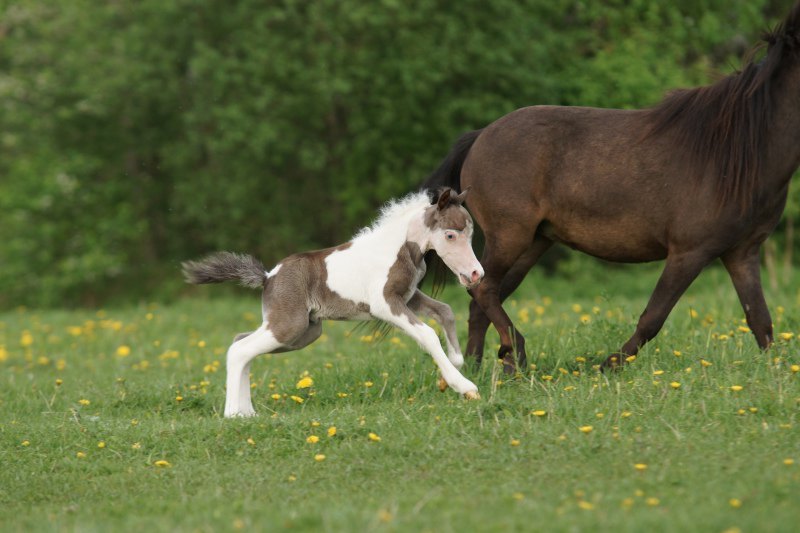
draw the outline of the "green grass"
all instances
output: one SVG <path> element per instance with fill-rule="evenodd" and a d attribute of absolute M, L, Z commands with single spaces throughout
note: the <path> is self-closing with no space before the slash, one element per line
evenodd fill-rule
<path fill-rule="evenodd" d="M 759 352 L 750 334 L 740 330 L 742 313 L 724 272 L 711 269 L 681 301 L 661 333 L 623 372 L 605 376 L 592 368 L 627 339 L 656 279 L 656 269 L 641 267 L 618 270 L 597 268 L 571 279 L 531 277 L 506 307 L 526 335 L 533 372 L 507 381 L 487 351 L 498 343 L 496 333 L 488 335 L 486 364 L 464 371 L 480 388 L 483 400 L 465 403 L 452 392 L 438 393 L 433 362 L 405 337 L 374 343 L 349 324 L 327 324 L 324 338 L 299 353 L 259 357 L 252 367 L 257 418 L 230 421 L 220 417 L 224 399 L 224 353 L 233 334 L 258 325 L 258 293 L 214 299 L 214 288 L 197 289 L 197 298 L 168 306 L 147 305 L 102 311 L 15 311 L 0 315 L 0 521 L 3 531 L 153 529 L 163 531 L 283 530 L 376 531 L 540 530 L 795 531 L 800 518 L 800 373 L 791 369 L 800 363 L 800 295 L 795 282 L 790 292 L 768 295 L 777 333 L 794 332 L 795 338 L 779 341 L 768 354 Z M 458 313 L 460 334 L 465 337 L 466 295 L 450 288 L 444 297 Z M 312 389 L 295 388 L 305 371 L 314 379 Z"/>

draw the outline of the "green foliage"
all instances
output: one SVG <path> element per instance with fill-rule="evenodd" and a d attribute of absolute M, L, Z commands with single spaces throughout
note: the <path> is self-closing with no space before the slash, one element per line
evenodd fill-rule
<path fill-rule="evenodd" d="M 140 298 L 166 279 L 177 281 L 176 262 L 211 250 L 230 249 L 256 253 L 268 263 L 297 250 L 339 243 L 370 219 L 377 204 L 415 188 L 444 155 L 459 132 L 483 126 L 519 106 L 549 104 L 637 107 L 654 103 L 670 88 L 707 82 L 715 68 L 727 72 L 761 28 L 786 10 L 765 0 L 682 2 L 537 0 L 372 2 L 345 0 L 255 2 L 141 0 L 136 2 L 0 0 L 0 261 L 0 306 L 92 303 L 121 293 Z"/>

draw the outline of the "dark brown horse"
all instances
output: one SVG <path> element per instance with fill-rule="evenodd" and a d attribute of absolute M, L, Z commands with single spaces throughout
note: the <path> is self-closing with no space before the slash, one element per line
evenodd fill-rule
<path fill-rule="evenodd" d="M 491 321 L 502 339 L 499 354 L 509 372 L 514 370 L 514 348 L 521 368 L 526 367 L 525 342 L 500 304 L 515 290 L 529 270 L 553 243 L 561 243 L 599 258 L 620 262 L 645 262 L 666 259 L 665 267 L 632 337 L 603 366 L 616 366 L 657 334 L 679 298 L 704 267 L 719 257 L 728 271 L 758 345 L 765 350 L 773 341 L 772 325 L 760 282 L 759 248 L 777 224 L 785 205 L 790 179 L 800 163 L 800 1 L 782 23 L 766 37 L 767 51 L 760 60 L 747 59 L 743 70 L 709 86 L 674 92 L 653 108 L 637 110 L 544 106 L 522 108 L 460 138 L 444 162 L 428 179 L 423 187 L 450 186 L 458 189 L 471 188 L 468 206 L 487 239 L 481 262 L 486 272 L 482 284 L 472 290 L 467 353 L 482 358 L 485 334 Z"/>

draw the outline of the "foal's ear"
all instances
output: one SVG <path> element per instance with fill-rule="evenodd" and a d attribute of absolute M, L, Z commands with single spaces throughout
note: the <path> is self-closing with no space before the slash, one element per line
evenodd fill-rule
<path fill-rule="evenodd" d="M 453 202 L 458 204 L 459 205 L 463 205 L 464 202 L 468 192 L 470 189 L 470 187 L 468 187 L 465 189 L 459 194 L 453 198 Z"/>
<path fill-rule="evenodd" d="M 442 210 L 450 204 L 451 200 L 451 195 L 452 189 L 446 187 L 441 193 L 437 201 L 437 209 Z"/>

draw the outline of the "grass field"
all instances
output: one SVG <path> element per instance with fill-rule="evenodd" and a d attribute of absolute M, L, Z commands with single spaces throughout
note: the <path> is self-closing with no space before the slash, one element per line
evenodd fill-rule
<path fill-rule="evenodd" d="M 800 297 L 796 282 L 790 291 L 767 295 L 779 340 L 769 354 L 761 353 L 745 327 L 732 287 L 721 269 L 708 270 L 679 303 L 661 334 L 622 372 L 603 376 L 594 367 L 627 339 L 657 277 L 654 268 L 597 269 L 573 279 L 532 276 L 506 307 L 526 334 L 533 369 L 508 381 L 488 354 L 483 368 L 464 371 L 479 385 L 483 400 L 465 403 L 454 392 L 438 393 L 433 362 L 400 333 L 378 343 L 349 324 L 328 324 L 323 339 L 300 353 L 261 357 L 253 364 L 255 419 L 221 419 L 224 396 L 224 353 L 233 334 L 258 325 L 258 293 L 215 298 L 216 288 L 197 288 L 197 297 L 171 306 L 150 305 L 93 311 L 13 311 L 0 315 L 0 528 L 4 531 L 81 530 L 223 531 L 228 530 L 418 531 L 597 530 L 634 531 L 797 531 L 800 515 Z M 465 339 L 466 295 L 452 287 L 444 296 L 460 316 L 459 333 Z M 296 388 L 305 375 L 313 379 L 312 387 Z"/>

